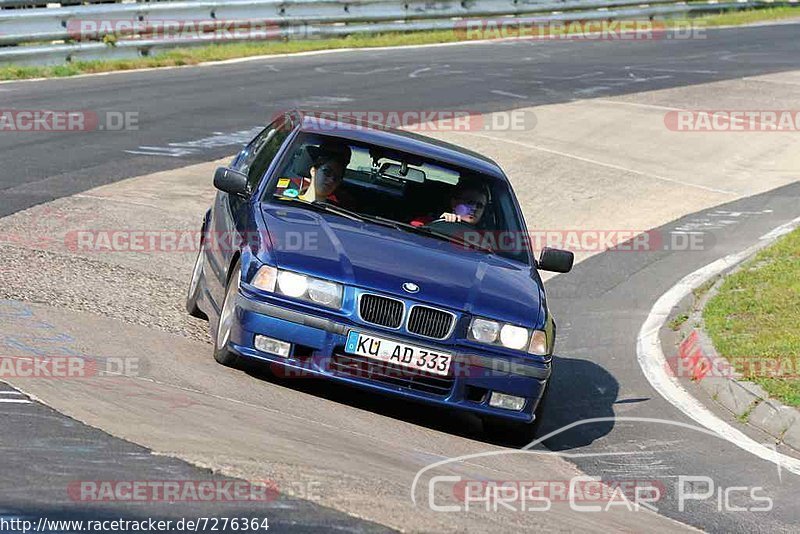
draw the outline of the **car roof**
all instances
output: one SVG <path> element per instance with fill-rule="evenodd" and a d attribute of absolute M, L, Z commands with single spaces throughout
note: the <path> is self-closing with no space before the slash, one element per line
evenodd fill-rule
<path fill-rule="evenodd" d="M 302 132 L 331 136 L 385 147 L 390 149 L 413 154 L 488 175 L 506 182 L 507 178 L 498 164 L 485 156 L 456 145 L 411 132 L 392 128 L 379 124 L 362 121 L 353 121 L 341 118 L 330 118 L 325 114 L 310 112 L 295 111 L 301 118 L 299 128 Z"/>

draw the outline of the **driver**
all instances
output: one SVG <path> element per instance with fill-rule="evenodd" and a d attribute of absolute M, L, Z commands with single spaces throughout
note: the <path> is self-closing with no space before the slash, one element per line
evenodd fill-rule
<path fill-rule="evenodd" d="M 319 201 L 328 202 L 351 210 L 354 203 L 353 198 L 344 191 L 340 191 L 339 188 L 343 181 L 345 170 L 350 161 L 352 153 L 350 148 L 343 144 L 323 144 L 312 151 L 313 162 L 310 168 L 310 184 L 300 198 L 308 202 Z"/>
<path fill-rule="evenodd" d="M 440 218 L 447 222 L 460 222 L 475 226 L 481 221 L 487 205 L 488 200 L 487 195 L 481 186 L 474 184 L 465 184 L 457 189 L 450 201 L 451 212 L 446 212 L 441 214 Z"/>
<path fill-rule="evenodd" d="M 442 213 L 437 219 L 433 217 L 417 217 L 409 223 L 415 226 L 424 226 L 436 220 L 452 223 L 463 223 L 474 226 L 479 224 L 486 210 L 488 199 L 488 195 L 484 186 L 475 182 L 467 182 L 459 184 L 450 199 L 449 203 L 451 211 Z"/>

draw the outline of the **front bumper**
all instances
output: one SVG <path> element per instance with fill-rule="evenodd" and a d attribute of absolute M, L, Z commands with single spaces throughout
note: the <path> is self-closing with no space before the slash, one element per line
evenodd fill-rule
<path fill-rule="evenodd" d="M 547 361 L 454 351 L 452 346 L 438 346 L 442 350 L 455 354 L 449 377 L 434 377 L 344 353 L 344 346 L 350 329 L 419 346 L 437 346 L 437 344 L 406 336 L 389 335 L 365 325 L 324 318 L 271 303 L 253 300 L 241 294 L 237 298 L 236 320 L 232 330 L 230 348 L 243 356 L 269 362 L 274 373 L 287 377 L 320 377 L 406 399 L 520 422 L 531 422 L 537 405 L 551 372 L 551 363 Z M 254 342 L 256 334 L 292 343 L 291 353 L 286 358 L 256 350 Z M 491 407 L 488 399 L 492 391 L 526 398 L 523 410 L 515 411 Z"/>

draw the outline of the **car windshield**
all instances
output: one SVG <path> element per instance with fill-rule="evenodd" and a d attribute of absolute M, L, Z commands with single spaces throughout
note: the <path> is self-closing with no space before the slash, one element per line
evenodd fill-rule
<path fill-rule="evenodd" d="M 399 231 L 416 233 L 437 239 L 444 239 L 462 244 L 466 248 L 484 253 L 492 253 L 530 264 L 528 247 L 524 239 L 524 228 L 518 215 L 516 202 L 507 183 L 492 177 L 419 156 L 375 145 L 360 144 L 354 141 L 303 132 L 295 141 L 267 190 L 267 197 L 274 201 L 292 202 L 335 215 L 387 226 L 393 226 Z"/>

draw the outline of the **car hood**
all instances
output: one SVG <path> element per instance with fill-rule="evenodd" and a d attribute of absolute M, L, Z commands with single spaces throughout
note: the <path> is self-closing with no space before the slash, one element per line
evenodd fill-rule
<path fill-rule="evenodd" d="M 388 294 L 528 326 L 536 326 L 541 318 L 542 291 L 538 276 L 529 266 L 479 251 L 465 249 L 456 244 L 388 227 L 357 221 L 334 215 L 317 213 L 304 208 L 264 205 L 261 210 L 272 244 L 271 254 L 278 267 L 301 272 Z M 406 293 L 402 288 L 407 281 L 416 284 L 421 288 L 417 294 Z"/>

